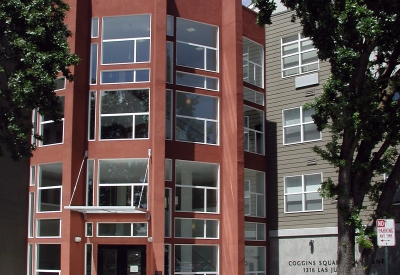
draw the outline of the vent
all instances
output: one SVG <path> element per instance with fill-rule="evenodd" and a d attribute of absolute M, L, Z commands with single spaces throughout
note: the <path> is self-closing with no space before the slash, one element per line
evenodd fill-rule
<path fill-rule="evenodd" d="M 310 90 L 306 91 L 305 95 L 306 97 L 310 96 L 314 96 L 315 94 L 315 90 Z"/>
<path fill-rule="evenodd" d="M 308 159 L 307 162 L 307 166 L 316 165 L 317 164 L 317 160 L 314 158 L 310 158 L 312 159 Z"/>

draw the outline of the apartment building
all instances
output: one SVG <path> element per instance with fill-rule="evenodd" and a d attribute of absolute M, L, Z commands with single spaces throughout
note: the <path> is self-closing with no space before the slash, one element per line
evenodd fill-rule
<path fill-rule="evenodd" d="M 49 118 L 34 113 L 33 118 L 37 131 L 44 136 L 30 161 L 27 273 L 36 275 L 51 274 L 119 275 L 130 274 L 266 274 L 267 251 L 266 196 L 265 103 L 264 80 L 264 29 L 255 25 L 256 14 L 242 5 L 239 0 L 197 1 L 178 0 L 144 1 L 67 0 L 71 8 L 65 21 L 74 36 L 68 39 L 72 51 L 81 56 L 81 64 L 72 68 L 77 80 L 68 84 L 62 76 L 57 81 L 57 93 L 64 107 L 64 117 L 58 125 Z"/>
<path fill-rule="evenodd" d="M 315 146 L 323 146 L 329 140 L 329 132 L 318 132 L 311 118 L 313 111 L 302 109 L 305 103 L 313 101 L 323 90 L 322 86 L 329 76 L 330 71 L 329 63 L 319 61 L 311 41 L 306 37 L 302 37 L 300 24 L 290 22 L 292 12 L 282 9 L 271 17 L 273 24 L 266 27 L 266 111 L 267 121 L 266 125 L 267 175 L 267 189 L 269 242 L 269 274 L 336 274 L 337 222 L 336 200 L 321 198 L 317 191 L 321 182 L 329 177 L 335 180 L 337 176 L 336 171 L 311 150 Z M 379 249 L 370 274 L 384 274 L 384 249 Z M 400 266 L 399 257 L 399 246 L 389 248 L 389 266 L 395 270 Z M 395 199 L 393 211 L 398 213 L 399 192 Z M 397 231 L 398 244 L 400 240 L 400 232 Z"/>

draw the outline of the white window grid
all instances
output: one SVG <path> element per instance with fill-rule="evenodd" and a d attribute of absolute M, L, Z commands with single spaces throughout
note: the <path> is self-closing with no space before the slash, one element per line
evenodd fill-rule
<path fill-rule="evenodd" d="M 42 269 L 38 269 L 40 259 L 39 258 L 38 249 L 40 244 L 36 244 L 35 255 L 36 260 L 35 263 L 35 275 L 38 275 L 44 273 L 51 273 L 51 275 L 52 275 L 56 274 L 61 275 L 61 270 L 56 270 Z M 59 243 L 50 243 L 53 244 L 57 244 Z M 58 245 L 62 246 L 61 245 L 61 244 Z M 61 259 L 60 260 L 61 262 Z"/>
<path fill-rule="evenodd" d="M 219 273 L 219 265 L 220 261 L 219 252 L 220 250 L 218 245 L 211 245 L 193 244 L 175 244 L 174 247 L 174 251 L 176 251 L 176 247 L 179 246 L 207 246 L 216 247 L 217 249 L 217 261 L 216 272 L 211 271 L 199 272 L 195 272 L 187 271 L 181 272 L 175 271 L 174 274 L 178 275 L 182 274 L 183 275 L 207 275 L 218 275 Z M 191 269 L 191 262 L 189 263 L 188 261 L 188 266 L 186 267 L 188 270 Z M 176 261 L 174 261 L 174 262 L 174 270 L 177 270 L 175 269 Z M 173 257 L 176 258 L 176 257 L 177 256 Z"/>
<path fill-rule="evenodd" d="M 39 239 L 47 238 L 45 239 L 52 238 L 61 238 L 62 222 L 62 220 L 60 219 L 37 219 L 36 222 L 36 238 L 41 238 Z M 47 220 L 58 220 L 59 222 L 59 228 L 58 235 L 52 236 L 39 236 L 40 224 L 41 221 L 45 221 Z"/>
<path fill-rule="evenodd" d="M 265 232 L 266 225 L 265 223 L 247 222 L 245 222 L 245 228 L 246 230 L 246 225 L 254 226 L 255 230 L 254 231 L 254 236 L 253 238 L 249 238 L 245 233 L 245 240 L 252 241 L 265 241 L 266 239 L 266 230 Z M 261 237 L 259 237 L 260 234 L 258 233 L 261 233 Z"/>
<path fill-rule="evenodd" d="M 116 238 L 114 237 L 122 238 L 129 237 L 127 238 L 136 237 L 134 238 L 148 237 L 148 223 L 142 222 L 135 222 L 131 223 L 121 222 L 110 223 L 106 222 L 98 222 L 96 228 L 96 235 L 97 237 L 106 238 Z M 100 228 L 102 224 L 130 224 L 131 226 L 131 230 L 130 228 L 131 235 L 129 236 L 111 235 L 109 236 L 99 235 L 99 228 Z M 135 236 L 133 233 L 135 223 L 136 224 L 146 224 L 146 235 L 142 236 Z"/>
<path fill-rule="evenodd" d="M 219 54 L 218 47 L 214 47 L 206 46 L 199 44 L 181 41 L 177 40 L 177 45 L 181 44 L 186 45 L 193 47 L 197 50 L 203 50 L 203 58 L 204 62 L 202 67 L 192 67 L 194 68 L 207 71 L 217 72 L 219 71 L 218 56 Z M 207 69 L 207 59 L 208 53 L 209 51 L 214 52 L 215 52 L 215 56 L 217 57 L 216 68 L 215 70 L 211 70 Z M 178 64 L 178 60 L 176 60 L 178 66 L 186 67 L 193 68 L 184 64 Z"/>
<path fill-rule="evenodd" d="M 301 50 L 302 42 L 306 43 L 308 42 L 313 43 L 309 38 L 305 37 L 298 33 L 297 35 L 297 39 L 285 43 L 283 42 L 285 38 L 288 38 L 292 36 L 285 37 L 281 39 L 281 58 L 282 78 L 297 75 L 311 72 L 319 70 L 319 60 L 313 62 L 302 64 L 302 60 L 301 56 L 304 54 L 310 53 L 314 51 L 316 55 L 316 50 L 314 47 L 305 50 Z M 298 65 L 289 67 L 284 69 L 284 64 L 283 59 L 290 57 L 297 57 Z M 296 46 L 297 43 L 297 52 L 292 53 L 284 55 L 283 48 L 291 45 Z M 315 69 L 312 67 L 309 71 L 306 67 L 312 65 L 316 65 Z M 297 72 L 286 72 L 294 69 L 297 69 Z"/>
<path fill-rule="evenodd" d="M 214 91 L 219 91 L 219 78 L 209 77 L 197 74 L 194 74 L 182 72 L 180 71 L 176 71 L 176 84 L 189 87 L 204 89 Z M 181 81 L 179 76 L 183 76 L 186 75 L 193 75 L 199 79 L 202 79 L 202 81 L 198 83 L 202 84 L 200 85 L 191 85 L 184 83 Z M 208 84 L 207 86 L 208 81 L 216 81 L 216 88 L 214 89 L 208 88 Z"/>
<path fill-rule="evenodd" d="M 264 262 L 264 266 L 266 261 L 267 260 L 262 259 L 260 260 L 261 255 L 247 255 L 245 252 L 245 263 L 246 261 L 245 270 L 245 275 L 258 275 L 256 274 L 264 275 L 266 274 L 265 265 L 262 271 L 257 269 L 261 269 L 263 268 L 258 268 L 256 265 L 257 262 Z M 246 246 L 246 248 L 257 248 L 257 252 L 260 247 L 263 251 L 263 255 L 265 258 L 266 252 L 266 247 L 262 246 Z M 254 259 L 254 261 L 251 260 Z M 253 270 L 256 269 L 258 270 Z"/>
<path fill-rule="evenodd" d="M 39 165 L 38 168 L 38 186 L 37 184 L 38 191 L 37 189 L 36 211 L 37 213 L 56 212 L 61 212 L 61 206 L 63 205 L 62 200 L 62 182 L 58 183 L 61 185 L 57 185 L 44 187 L 41 186 L 41 166 L 43 165 Z M 40 198 L 42 189 L 43 190 L 50 190 L 53 189 L 59 189 L 60 191 L 60 209 L 55 211 L 39 211 L 39 206 L 41 203 L 41 198 Z M 57 163 L 53 163 L 51 164 L 55 164 Z"/>
<path fill-rule="evenodd" d="M 284 213 L 288 213 L 309 212 L 314 212 L 323 211 L 323 199 L 321 196 L 321 209 L 315 210 L 306 210 L 306 195 L 309 194 L 318 194 L 318 191 L 305 191 L 305 176 L 312 175 L 320 175 L 321 179 L 321 184 L 323 178 L 322 173 L 314 173 L 312 174 L 305 174 L 301 175 L 291 176 L 284 177 Z M 291 196 L 289 195 L 301 195 L 302 206 L 302 210 L 298 211 L 288 211 L 287 208 L 287 196 Z M 301 177 L 302 186 L 301 187 L 301 191 L 299 192 L 292 192 L 287 193 L 286 190 L 286 178 L 290 178 L 293 177 Z"/>
<path fill-rule="evenodd" d="M 264 189 L 264 193 L 253 192 L 251 191 L 252 189 L 256 190 L 256 188 L 252 188 L 252 185 L 256 185 L 258 183 L 253 182 L 250 180 L 245 180 L 244 183 L 244 188 L 245 204 L 248 205 L 248 212 L 245 212 L 245 216 L 265 217 L 265 187 Z M 259 213 L 257 205 L 261 201 L 263 206 L 262 208 L 264 209 L 263 213 Z M 253 211 L 257 214 L 254 215 L 250 215 Z"/>
<path fill-rule="evenodd" d="M 143 83 L 150 82 L 150 69 L 136 69 L 134 70 L 102 70 L 101 73 L 101 84 L 120 84 L 137 83 Z M 133 81 L 128 81 L 106 82 L 103 81 L 104 78 L 103 73 L 114 72 L 126 72 L 129 71 L 133 73 Z M 148 80 L 144 81 L 138 81 L 137 78 L 137 72 L 139 71 L 147 71 L 149 76 Z"/>
<path fill-rule="evenodd" d="M 248 46 L 244 46 L 243 49 L 243 81 L 258 86 L 262 88 L 264 87 L 264 76 L 263 63 L 263 59 L 262 57 L 264 56 L 263 49 L 262 45 L 259 44 L 247 38 L 242 37 L 244 41 L 248 41 L 252 43 L 260 46 L 261 53 L 260 56 L 261 56 L 260 63 L 256 63 L 256 62 L 250 60 L 249 57 L 250 47 Z M 257 75 L 259 75 L 261 79 L 257 79 Z M 257 73 L 258 70 L 261 73 Z"/>
<path fill-rule="evenodd" d="M 264 138 L 264 131 L 261 131 L 250 128 L 250 117 L 248 116 L 244 116 L 244 151 L 245 151 L 258 154 L 264 154 L 265 143 Z M 261 135 L 262 142 L 261 146 L 262 148 L 257 147 L 259 146 L 256 140 L 253 140 L 252 144 L 254 145 L 253 151 L 250 146 L 251 142 L 250 137 L 252 137 L 256 139 L 257 135 Z M 264 117 L 264 112 L 260 110 L 246 106 L 244 107 L 256 110 L 262 113 L 262 117 Z M 264 130 L 264 120 L 262 123 L 262 127 Z"/>
<path fill-rule="evenodd" d="M 314 121 L 312 120 L 308 122 L 304 122 L 304 111 L 303 107 L 294 107 L 296 108 L 286 109 L 282 111 L 282 115 L 283 121 L 282 120 L 283 130 L 283 144 L 285 145 L 301 143 L 316 141 L 322 139 L 321 131 L 320 133 L 319 138 L 315 139 L 307 140 L 305 140 L 304 135 L 304 129 L 306 125 L 314 124 Z M 292 127 L 297 127 L 300 126 L 300 141 L 296 142 L 288 142 L 290 143 L 285 142 L 286 138 L 286 129 L 288 129 Z M 294 110 L 299 108 L 300 112 L 300 116 L 299 123 L 294 123 L 287 125 L 285 125 L 285 111 Z"/>
<path fill-rule="evenodd" d="M 215 219 L 201 219 L 183 218 L 175 218 L 175 238 L 197 239 L 219 239 L 219 220 Z M 199 221 L 203 221 L 203 236 L 199 237 L 187 237 L 177 236 L 176 231 L 177 227 L 176 222 L 178 220 L 182 220 Z M 215 222 L 217 223 L 216 230 L 217 232 L 216 237 L 207 237 L 207 223 L 208 221 Z M 189 228 L 192 229 L 192 228 L 193 227 Z"/>
<path fill-rule="evenodd" d="M 150 37 L 139 37 L 137 38 L 133 38 L 113 39 L 103 39 L 102 41 L 103 45 L 107 43 L 118 42 L 129 41 L 133 41 L 133 52 L 131 58 L 132 62 L 114 63 L 103 63 L 103 54 L 102 57 L 102 65 L 124 64 L 137 63 L 147 63 L 151 60 L 145 61 L 137 61 L 137 44 L 138 42 L 142 42 L 146 40 L 148 40 L 150 45 Z"/>
<path fill-rule="evenodd" d="M 204 138 L 203 142 L 193 142 L 195 143 L 211 144 L 214 145 L 216 144 L 214 143 L 209 143 L 207 139 L 208 136 L 207 127 L 208 122 L 211 122 L 216 124 L 218 129 L 218 119 L 211 119 L 201 118 L 188 116 L 178 115 L 177 113 L 176 117 L 177 119 L 179 118 L 183 118 L 192 120 L 203 121 L 204 137 Z M 179 141 L 184 141 L 186 140 L 179 139 Z M 193 141 L 185 141 L 187 142 L 191 142 Z M 217 144 L 218 144 L 218 140 L 216 143 Z"/>
<path fill-rule="evenodd" d="M 255 103 L 259 105 L 264 106 L 264 94 L 248 88 L 247 87 L 243 87 L 243 94 L 244 100 L 246 100 Z"/>
<path fill-rule="evenodd" d="M 42 147 L 56 145 L 63 144 L 64 142 L 65 125 L 64 124 L 64 110 L 63 111 L 63 116 L 58 123 L 61 123 L 62 125 L 62 137 L 61 142 L 56 143 L 44 144 L 43 145 L 43 140 L 40 141 L 40 146 Z M 40 135 L 44 136 L 44 127 L 46 124 L 50 124 L 55 123 L 54 120 L 44 120 L 44 115 L 41 115 L 40 118 Z M 60 96 L 60 100 L 62 98 L 64 98 L 64 96 Z M 65 110 L 65 105 L 63 105 L 63 110 L 64 108 Z"/>

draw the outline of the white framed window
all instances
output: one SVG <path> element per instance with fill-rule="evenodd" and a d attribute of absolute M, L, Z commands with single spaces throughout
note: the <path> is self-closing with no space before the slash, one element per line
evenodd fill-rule
<path fill-rule="evenodd" d="M 249 222 L 245 222 L 245 240 L 252 241 L 254 240 L 259 241 L 265 241 L 266 239 L 266 229 L 265 231 L 266 225 L 263 223 Z"/>
<path fill-rule="evenodd" d="M 317 56 L 317 52 L 313 45 L 313 43 L 310 39 L 303 36 L 299 33 L 282 38 L 281 41 L 282 71 L 282 77 L 285 77 L 316 71 L 319 69 L 319 61 Z"/>
<path fill-rule="evenodd" d="M 169 15 L 168 14 L 166 18 L 167 24 L 167 35 L 170 36 L 174 36 L 174 16 Z"/>
<path fill-rule="evenodd" d="M 61 90 L 67 89 L 66 88 L 66 78 L 64 77 L 60 77 L 56 79 L 55 80 L 54 82 L 55 86 L 56 86 L 54 91 L 57 92 Z"/>
<path fill-rule="evenodd" d="M 91 141 L 95 140 L 96 122 L 96 101 L 97 95 L 96 91 L 90 91 L 89 96 L 89 106 L 88 111 L 89 109 L 88 118 L 88 140 Z"/>
<path fill-rule="evenodd" d="M 219 91 L 219 79 L 217 78 L 209 77 L 196 74 L 187 73 L 179 71 L 176 71 L 176 84 L 189 87 L 199 88 L 214 91 Z"/>
<path fill-rule="evenodd" d="M 312 118 L 312 116 L 315 112 L 313 108 L 306 110 L 300 106 L 295 108 L 283 110 L 283 145 L 298 143 L 321 140 L 321 132 L 317 130 L 317 128 Z"/>
<path fill-rule="evenodd" d="M 134 83 L 138 83 L 149 82 L 150 80 L 150 69 L 138 69 L 134 70 L 113 70 L 101 71 L 101 84 L 113 84 Z"/>
<path fill-rule="evenodd" d="M 35 193 L 31 192 L 29 194 L 29 207 L 28 224 L 28 238 L 33 238 L 34 234 L 34 218 L 35 200 L 34 194 Z"/>
<path fill-rule="evenodd" d="M 27 249 L 27 275 L 33 275 L 33 244 L 29 243 Z"/>
<path fill-rule="evenodd" d="M 97 223 L 97 237 L 147 237 L 148 235 L 148 224 L 146 223 L 104 223 L 101 222 Z"/>
<path fill-rule="evenodd" d="M 177 18 L 176 24 L 177 30 L 176 55 L 176 64 L 182 66 L 210 71 L 218 72 L 219 46 L 219 32 L 218 27 L 202 23 L 180 18 Z"/>
<path fill-rule="evenodd" d="M 98 37 L 99 25 L 99 18 L 95 17 L 93 19 L 92 17 L 91 30 L 91 38 L 96 38 Z"/>
<path fill-rule="evenodd" d="M 44 164 L 38 166 L 39 173 L 38 182 L 38 188 L 37 211 L 40 212 L 61 212 L 62 174 L 62 163 L 52 163 L 50 164 Z"/>
<path fill-rule="evenodd" d="M 265 217 L 265 173 L 256 170 L 244 169 L 244 175 L 245 179 L 244 184 L 244 193 L 245 199 L 244 197 L 245 216 Z"/>
<path fill-rule="evenodd" d="M 266 273 L 266 247 L 262 246 L 245 246 L 245 275 L 265 275 Z"/>
<path fill-rule="evenodd" d="M 263 67 L 263 61 L 264 57 L 263 50 L 263 46 L 255 42 L 243 37 L 243 81 L 257 86 L 262 88 L 264 87 L 263 72 L 264 72 Z"/>
<path fill-rule="evenodd" d="M 33 186 L 35 185 L 36 177 L 36 166 L 32 165 L 34 166 L 30 166 L 30 184 L 28 185 Z"/>
<path fill-rule="evenodd" d="M 244 149 L 245 151 L 259 154 L 264 155 L 264 121 L 265 116 L 263 111 L 253 108 L 249 107 L 245 105 L 244 108 Z"/>
<path fill-rule="evenodd" d="M 215 275 L 219 274 L 219 246 L 215 245 L 180 245 L 174 245 L 175 255 L 175 264 L 174 268 L 175 272 L 174 274 L 186 274 Z"/>
<path fill-rule="evenodd" d="M 100 140 L 131 139 L 145 139 L 149 138 L 149 89 L 142 89 L 140 90 L 121 90 L 101 91 L 100 114 Z"/>
<path fill-rule="evenodd" d="M 166 119 L 165 123 L 166 127 L 166 138 L 167 140 L 171 140 L 173 139 L 172 134 L 172 129 L 173 111 L 173 94 L 172 90 L 166 90 Z"/>
<path fill-rule="evenodd" d="M 285 213 L 301 212 L 318 211 L 323 211 L 323 199 L 318 192 L 318 190 L 321 186 L 322 180 L 322 173 L 316 173 L 314 174 L 309 174 L 293 176 L 284 177 L 284 201 L 285 207 L 284 209 Z"/>
<path fill-rule="evenodd" d="M 90 85 L 98 84 L 97 83 L 97 79 L 98 61 L 98 45 L 97 43 L 93 43 L 91 44 L 90 59 L 90 77 L 89 81 Z"/>
<path fill-rule="evenodd" d="M 150 34 L 151 16 L 148 14 L 142 14 L 140 15 L 133 15 L 113 17 L 103 17 L 102 40 L 102 64 L 116 64 L 137 63 L 150 62 Z"/>
<path fill-rule="evenodd" d="M 93 244 L 85 244 L 85 256 L 84 273 L 82 274 L 87 275 L 92 275 L 92 267 L 93 249 Z"/>
<path fill-rule="evenodd" d="M 182 141 L 217 145 L 219 142 L 219 98 L 191 93 L 178 92 L 176 94 L 176 114 L 175 137 L 176 141 Z"/>
<path fill-rule="evenodd" d="M 219 239 L 219 220 L 207 219 L 201 219 L 179 218 L 175 218 L 175 238 L 187 238 L 210 239 Z"/>
<path fill-rule="evenodd" d="M 61 275 L 61 244 L 36 244 L 36 250 L 35 257 L 36 255 L 35 274 L 38 275 L 49 274 L 54 275 L 56 274 Z"/>
<path fill-rule="evenodd" d="M 148 182 L 147 171 L 148 159 L 103 159 L 98 161 L 98 206 L 136 206 L 142 208 L 147 209 L 147 194 Z"/>
<path fill-rule="evenodd" d="M 170 188 L 165 188 L 165 199 L 164 197 L 165 203 L 165 228 L 164 226 L 165 230 L 164 237 L 169 238 L 171 238 L 172 234 L 171 232 L 172 230 L 172 189 Z"/>
<path fill-rule="evenodd" d="M 165 181 L 172 181 L 172 159 L 170 159 L 166 158 L 165 161 Z"/>
<path fill-rule="evenodd" d="M 195 162 L 193 161 L 175 160 L 175 210 L 179 212 L 192 212 L 215 213 L 219 213 L 219 165 L 214 163 Z"/>
<path fill-rule="evenodd" d="M 164 247 L 164 261 L 165 259 L 164 268 L 164 274 L 167 275 L 171 275 L 171 244 L 165 244 Z"/>
<path fill-rule="evenodd" d="M 94 188 L 93 190 L 94 184 L 94 161 L 93 159 L 89 159 L 88 161 L 87 159 L 87 166 L 86 185 L 86 206 L 93 206 L 94 200 Z"/>
<path fill-rule="evenodd" d="M 174 57 L 173 51 L 173 47 L 174 43 L 169 41 L 167 41 L 166 47 L 167 45 L 166 51 L 166 82 L 172 84 L 173 82 L 173 61 L 174 63 L 173 55 Z"/>
<path fill-rule="evenodd" d="M 38 219 L 36 223 L 36 237 L 39 238 L 50 238 L 61 237 L 61 219 Z"/>
<path fill-rule="evenodd" d="M 250 89 L 246 87 L 243 87 L 243 96 L 244 100 L 246 100 L 255 103 L 259 105 L 264 106 L 264 94 L 260 92 Z"/>
<path fill-rule="evenodd" d="M 86 222 L 85 225 L 85 237 L 93 237 L 93 223 L 91 222 Z"/>
<path fill-rule="evenodd" d="M 55 122 L 51 116 L 49 115 L 41 115 L 40 120 L 40 134 L 43 136 L 43 140 L 40 141 L 40 145 L 43 146 L 49 145 L 62 144 L 63 143 L 64 131 L 64 113 L 62 113 L 62 116 L 58 122 Z M 63 111 L 64 109 L 64 96 L 60 96 L 59 100 L 61 103 Z"/>

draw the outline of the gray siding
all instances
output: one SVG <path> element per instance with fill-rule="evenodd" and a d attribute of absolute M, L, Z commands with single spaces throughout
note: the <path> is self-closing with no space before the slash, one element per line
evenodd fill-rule
<path fill-rule="evenodd" d="M 312 152 L 313 146 L 323 146 L 327 139 L 329 133 L 322 133 L 322 140 L 288 145 L 283 145 L 282 110 L 297 107 L 313 100 L 315 96 L 306 96 L 306 91 L 313 90 L 316 95 L 322 94 L 322 85 L 329 76 L 329 63 L 320 61 L 318 75 L 320 84 L 295 90 L 295 76 L 281 78 L 281 38 L 290 35 L 302 32 L 299 24 L 290 22 L 291 12 L 284 12 L 273 16 L 273 25 L 266 26 L 266 115 L 267 119 L 266 132 L 266 153 L 268 157 L 267 174 L 267 195 L 269 230 L 284 229 L 329 227 L 336 226 L 336 203 L 329 199 L 325 199 L 323 205 L 323 211 L 284 213 L 284 176 L 291 176 L 316 173 L 322 172 L 324 179 L 337 177 L 334 169 Z M 316 159 L 317 163 L 313 165 L 307 165 L 307 159 Z"/>

